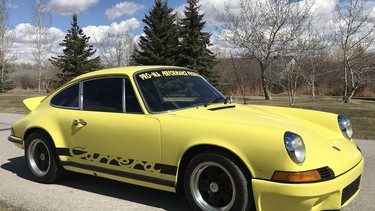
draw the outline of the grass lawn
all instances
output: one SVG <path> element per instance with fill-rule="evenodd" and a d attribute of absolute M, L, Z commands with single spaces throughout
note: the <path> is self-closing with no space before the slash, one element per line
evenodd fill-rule
<path fill-rule="evenodd" d="M 339 97 L 319 97 L 313 102 L 307 95 L 296 99 L 295 107 L 300 108 L 317 110 L 336 113 L 346 115 L 352 121 L 354 129 L 354 138 L 375 140 L 375 99 L 354 99 L 346 104 L 341 102 Z M 5 113 L 24 113 L 24 108 L 22 102 L 22 100 L 26 98 L 44 95 L 45 94 L 25 93 L 2 93 L 0 96 L 0 112 Z M 286 96 L 273 96 L 273 101 L 265 101 L 263 97 L 247 97 L 247 103 L 250 104 L 270 105 L 281 106 L 289 106 L 289 104 Z M 238 96 L 235 100 L 239 103 L 244 103 Z"/>
<path fill-rule="evenodd" d="M 27 98 L 38 96 L 43 96 L 43 94 L 27 93 L 0 93 L 0 112 L 3 113 L 24 113 L 25 111 L 22 101 Z"/>

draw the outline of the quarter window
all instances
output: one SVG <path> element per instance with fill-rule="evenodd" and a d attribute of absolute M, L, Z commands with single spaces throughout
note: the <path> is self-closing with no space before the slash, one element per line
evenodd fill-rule
<path fill-rule="evenodd" d="M 58 107 L 70 108 L 75 109 L 79 109 L 79 100 L 78 102 L 79 96 L 79 84 L 75 84 L 75 85 L 69 87 L 61 91 L 53 97 L 51 101 L 51 105 Z"/>

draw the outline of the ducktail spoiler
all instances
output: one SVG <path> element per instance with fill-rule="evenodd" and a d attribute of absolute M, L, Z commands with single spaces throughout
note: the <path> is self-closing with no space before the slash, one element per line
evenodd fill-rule
<path fill-rule="evenodd" d="M 28 98 L 24 100 L 23 101 L 24 107 L 25 105 L 26 114 L 27 114 L 35 110 L 38 105 L 42 102 L 42 100 L 46 98 L 46 96 L 39 96 L 41 97 L 36 97 Z"/>

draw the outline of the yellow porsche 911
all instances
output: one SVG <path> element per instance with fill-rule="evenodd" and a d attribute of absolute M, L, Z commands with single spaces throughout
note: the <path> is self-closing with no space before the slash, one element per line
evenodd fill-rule
<path fill-rule="evenodd" d="M 28 114 L 12 126 L 12 132 L 8 139 L 25 150 L 26 162 L 36 182 L 51 183 L 62 178 L 66 170 L 102 177 L 172 192 L 183 191 L 193 210 L 262 210 L 266 211 L 315 210 L 339 210 L 355 198 L 360 190 L 361 178 L 364 166 L 364 159 L 359 149 L 352 139 L 352 126 L 348 118 L 342 115 L 299 109 L 264 106 L 233 104 L 230 99 L 225 97 L 196 72 L 185 68 L 162 66 L 145 66 L 109 69 L 93 72 L 77 77 L 46 97 L 31 98 L 23 100 Z"/>

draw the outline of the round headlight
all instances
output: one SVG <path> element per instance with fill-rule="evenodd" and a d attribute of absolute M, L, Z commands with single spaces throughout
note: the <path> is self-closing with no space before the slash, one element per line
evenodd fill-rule
<path fill-rule="evenodd" d="M 284 141 L 285 147 L 290 157 L 296 164 L 300 164 L 304 162 L 306 157 L 306 152 L 304 142 L 300 136 L 294 133 L 290 132 L 285 132 L 284 137 Z"/>
<path fill-rule="evenodd" d="M 338 115 L 338 122 L 340 129 L 344 135 L 347 139 L 351 139 L 353 134 L 353 130 L 351 121 L 345 116 L 343 115 Z"/>

